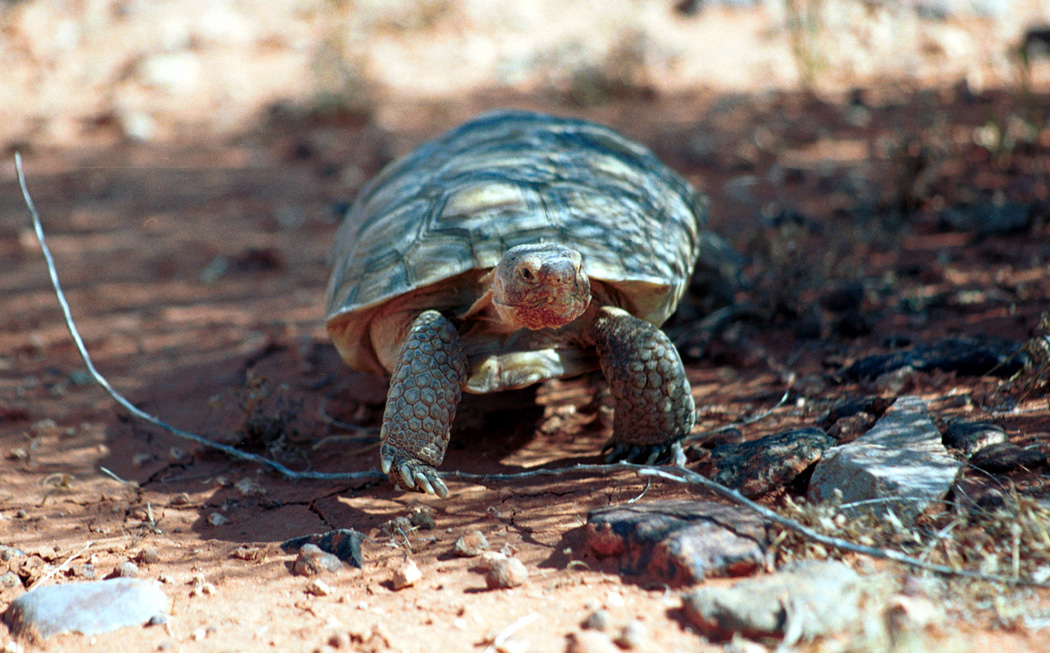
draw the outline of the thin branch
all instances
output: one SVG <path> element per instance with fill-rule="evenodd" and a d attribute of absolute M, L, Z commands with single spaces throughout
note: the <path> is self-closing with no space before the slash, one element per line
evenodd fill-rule
<path fill-rule="evenodd" d="M 376 480 L 386 477 L 378 470 L 348 473 L 327 473 L 308 471 L 302 472 L 293 470 L 280 463 L 195 434 L 175 427 L 140 409 L 113 388 L 105 377 L 98 372 L 74 323 L 69 305 L 60 284 L 52 253 L 47 245 L 38 213 L 27 188 L 20 154 L 15 153 L 15 163 L 19 182 L 25 202 L 31 214 L 34 228 L 47 264 L 52 284 L 63 313 L 65 321 L 79 353 L 91 376 L 115 401 L 138 418 L 157 426 L 176 436 L 225 453 L 232 458 L 265 466 L 291 479 L 304 480 Z"/>

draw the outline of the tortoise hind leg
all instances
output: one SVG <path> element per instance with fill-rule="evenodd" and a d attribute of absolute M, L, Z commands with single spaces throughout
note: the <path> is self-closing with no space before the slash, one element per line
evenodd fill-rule
<path fill-rule="evenodd" d="M 394 367 L 390 384 L 380 437 L 381 445 L 380 453 L 382 468 L 399 487 L 431 493 L 444 498 L 449 490 L 437 475 L 436 468 L 443 460 L 449 440 L 449 431 L 467 374 L 467 365 L 458 332 L 452 323 L 437 311 L 430 310 L 422 313 L 414 321 L 403 344 Z"/>
<path fill-rule="evenodd" d="M 658 328 L 617 308 L 604 307 L 598 310 L 591 323 L 589 333 L 596 346 L 602 371 L 609 383 L 615 405 L 613 435 L 603 448 L 607 461 L 624 460 L 631 462 L 651 463 L 666 457 L 682 438 L 689 434 L 695 422 L 695 406 L 689 383 L 677 351 L 667 336 Z"/>

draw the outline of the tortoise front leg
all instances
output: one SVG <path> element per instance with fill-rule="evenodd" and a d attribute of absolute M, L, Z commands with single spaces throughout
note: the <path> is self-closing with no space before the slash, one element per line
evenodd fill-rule
<path fill-rule="evenodd" d="M 614 418 L 613 435 L 603 448 L 608 461 L 623 460 L 648 464 L 665 457 L 676 443 L 689 434 L 695 422 L 695 405 L 679 354 L 667 336 L 658 328 L 617 308 L 601 307 L 591 321 L 588 332 L 596 347 L 602 371 L 610 386 L 614 403 Z"/>
<path fill-rule="evenodd" d="M 431 493 L 444 499 L 449 490 L 437 475 L 436 468 L 443 460 L 449 440 L 449 431 L 467 374 L 467 365 L 457 328 L 437 311 L 427 310 L 414 320 L 397 358 L 392 374 L 380 437 L 381 445 L 380 452 L 382 469 L 400 487 Z"/>

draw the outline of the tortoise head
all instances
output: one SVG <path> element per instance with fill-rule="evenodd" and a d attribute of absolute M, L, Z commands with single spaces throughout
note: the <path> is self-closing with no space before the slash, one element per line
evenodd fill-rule
<path fill-rule="evenodd" d="M 583 270 L 582 255 L 572 248 L 553 243 L 518 245 L 506 252 L 495 269 L 493 284 L 493 303 L 502 321 L 512 328 L 544 329 L 560 327 L 578 318 L 588 306 L 591 297 L 589 280 Z"/>

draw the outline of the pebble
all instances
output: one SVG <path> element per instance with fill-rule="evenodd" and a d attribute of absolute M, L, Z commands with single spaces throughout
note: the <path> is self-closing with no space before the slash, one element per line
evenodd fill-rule
<path fill-rule="evenodd" d="M 992 445 L 1004 443 L 1008 440 L 1005 430 L 998 425 L 990 422 L 969 422 L 957 419 L 948 423 L 943 434 L 943 443 L 948 447 L 959 450 L 968 457 L 973 455 L 980 450 Z"/>
<path fill-rule="evenodd" d="M 501 554 L 492 554 L 483 559 L 482 568 L 485 576 L 486 584 L 489 589 L 507 589 L 522 585 L 528 577 L 528 570 L 519 559 Z"/>
<path fill-rule="evenodd" d="M 605 631 L 609 629 L 612 624 L 612 616 L 607 610 L 599 609 L 591 613 L 581 624 L 581 628 L 592 630 Z"/>
<path fill-rule="evenodd" d="M 454 545 L 454 551 L 458 556 L 465 557 L 471 557 L 478 556 L 489 548 L 489 543 L 484 534 L 479 531 L 474 531 L 457 539 Z"/>
<path fill-rule="evenodd" d="M 329 596 L 332 592 L 332 588 L 322 580 L 318 579 L 311 579 L 304 590 L 309 594 L 316 596 Z"/>
<path fill-rule="evenodd" d="M 90 635 L 107 632 L 128 626 L 141 626 L 158 615 L 163 615 L 168 606 L 168 598 L 155 582 L 120 578 L 109 580 L 72 583 L 41 587 L 25 593 L 11 603 L 3 617 L 16 636 L 33 635 L 43 638 L 59 633 L 70 631 Z"/>
<path fill-rule="evenodd" d="M 361 543 L 364 537 L 360 532 L 352 529 L 337 529 L 332 531 L 293 538 L 282 543 L 281 548 L 286 551 L 300 551 L 306 545 L 311 545 L 322 551 L 335 556 L 340 560 L 356 568 L 362 568 L 363 560 L 361 549 Z"/>
<path fill-rule="evenodd" d="M 111 573 L 107 577 L 107 579 L 118 578 L 136 578 L 139 574 L 139 567 L 134 562 L 126 561 L 117 565 Z"/>
<path fill-rule="evenodd" d="M 345 565 L 339 558 L 332 554 L 323 551 L 317 546 L 313 544 L 304 544 L 300 549 L 292 569 L 293 574 L 303 576 L 315 576 L 322 573 L 336 573 L 343 570 Z"/>
<path fill-rule="evenodd" d="M 148 548 L 139 551 L 134 558 L 136 562 L 149 565 L 159 562 L 159 555 L 156 548 Z"/>
<path fill-rule="evenodd" d="M 412 586 L 422 579 L 422 574 L 414 560 L 407 560 L 394 569 L 391 575 L 391 582 L 394 589 L 399 590 Z"/>
<path fill-rule="evenodd" d="M 633 620 L 622 627 L 614 641 L 621 649 L 634 649 L 642 646 L 648 638 L 648 630 L 642 622 L 637 620 Z"/>
<path fill-rule="evenodd" d="M 220 526 L 225 524 L 229 521 L 226 517 L 221 514 L 217 512 L 213 512 L 208 516 L 207 521 L 213 526 Z"/>

